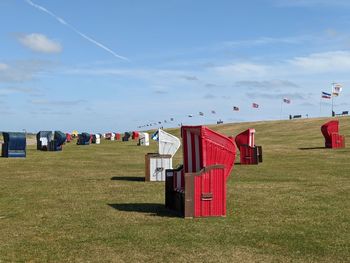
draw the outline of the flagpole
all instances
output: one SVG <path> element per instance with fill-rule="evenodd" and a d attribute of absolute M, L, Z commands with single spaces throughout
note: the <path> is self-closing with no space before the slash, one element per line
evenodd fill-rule
<path fill-rule="evenodd" d="M 281 102 L 280 115 L 280 120 L 282 120 L 282 111 L 283 99 Z"/>
<path fill-rule="evenodd" d="M 335 84 L 333 81 L 332 86 L 332 90 L 331 94 L 332 100 L 332 117 L 334 117 L 334 103 L 333 99 L 334 95 L 333 97 L 334 84 Z"/>

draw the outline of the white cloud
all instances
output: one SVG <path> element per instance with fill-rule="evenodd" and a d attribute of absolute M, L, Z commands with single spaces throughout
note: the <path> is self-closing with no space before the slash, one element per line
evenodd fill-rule
<path fill-rule="evenodd" d="M 0 63 L 0 71 L 4 71 L 4 70 L 8 69 L 8 65 L 3 63 Z"/>
<path fill-rule="evenodd" d="M 237 63 L 226 65 L 215 67 L 214 66 L 214 71 L 221 75 L 231 75 L 236 77 L 239 76 L 239 77 L 246 76 L 262 76 L 266 75 L 270 68 L 266 65 L 258 64 L 248 62 L 244 62 L 242 63 Z"/>
<path fill-rule="evenodd" d="M 24 46 L 32 50 L 33 51 L 43 53 L 59 53 L 62 51 L 62 47 L 60 43 L 54 40 L 49 39 L 48 37 L 42 34 L 36 33 L 31 33 L 33 34 L 24 35 L 20 35 L 18 38 L 19 42 Z"/>
<path fill-rule="evenodd" d="M 315 53 L 307 56 L 301 57 L 296 57 L 290 60 L 289 61 L 290 65 L 295 67 L 300 70 L 304 71 L 309 74 L 314 73 L 338 72 L 344 72 L 350 70 L 350 52 L 346 51 L 332 51 L 334 52 Z"/>

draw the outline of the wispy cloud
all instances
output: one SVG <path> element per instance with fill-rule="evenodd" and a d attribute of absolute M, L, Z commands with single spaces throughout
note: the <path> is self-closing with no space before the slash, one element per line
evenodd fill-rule
<path fill-rule="evenodd" d="M 295 67 L 308 73 L 314 73 L 337 72 L 348 72 L 350 69 L 350 51 L 330 51 L 332 52 L 315 53 L 307 56 L 301 57 L 296 57 L 288 61 L 290 65 Z"/>
<path fill-rule="evenodd" d="M 236 87 L 240 87 L 250 89 L 265 89 L 265 90 L 290 88 L 299 88 L 299 87 L 296 83 L 286 80 L 275 80 L 255 81 L 251 81 L 247 80 L 249 81 L 238 81 L 232 86 Z"/>
<path fill-rule="evenodd" d="M 62 51 L 62 47 L 60 43 L 54 40 L 49 39 L 48 37 L 42 34 L 37 33 L 33 33 L 31 34 L 26 34 L 28 35 L 22 34 L 18 35 L 17 40 L 24 46 L 32 50 L 33 51 L 43 53 L 59 53 Z"/>
<path fill-rule="evenodd" d="M 180 77 L 182 78 L 189 81 L 198 81 L 199 80 L 198 77 L 194 76 L 185 75 Z"/>
<path fill-rule="evenodd" d="M 261 37 L 253 39 L 239 40 L 226 41 L 222 43 L 223 48 L 224 47 L 248 47 L 259 46 L 268 45 L 283 44 L 296 45 L 304 43 L 314 39 L 312 36 L 308 36 L 302 35 L 301 36 L 279 37 Z"/>
<path fill-rule="evenodd" d="M 0 64 L 0 71 L 0 83 L 7 83 L 22 82 L 26 81 L 31 80 L 37 75 L 46 72 L 48 72 L 55 64 L 49 61 L 39 60 L 19 60 L 17 61 L 13 61 L 9 63 L 4 64 Z"/>
<path fill-rule="evenodd" d="M 162 95 L 167 94 L 169 92 L 168 89 L 162 86 L 156 86 L 153 91 L 155 94 Z"/>
<path fill-rule="evenodd" d="M 23 87 L 13 86 L 10 87 L 0 88 L 0 95 L 5 95 L 15 93 L 27 94 L 34 95 L 38 95 L 43 93 L 38 89 L 36 88 Z"/>
<path fill-rule="evenodd" d="M 205 99 L 209 99 L 207 100 L 214 99 L 217 97 L 213 94 L 208 94 L 210 93 L 206 94 L 202 97 Z"/>
<path fill-rule="evenodd" d="M 99 42 L 83 33 L 74 27 L 63 19 L 44 7 L 37 4 L 36 4 L 30 0 L 25 0 L 28 4 L 34 7 L 39 10 L 48 14 L 54 18 L 60 23 L 65 26 L 69 28 L 77 34 L 86 40 L 92 43 L 98 47 L 106 51 L 111 54 L 115 57 L 124 60 L 129 61 L 129 59 L 125 57 L 118 54 L 108 47 L 100 42 Z"/>
<path fill-rule="evenodd" d="M 37 99 L 33 100 L 29 100 L 29 103 L 35 105 L 44 105 L 61 106 L 72 106 L 79 105 L 86 102 L 85 100 L 56 100 L 40 99 Z"/>
<path fill-rule="evenodd" d="M 7 64 L 1 63 L 0 64 L 0 71 L 2 71 L 7 70 L 9 66 Z"/>
<path fill-rule="evenodd" d="M 271 93 L 257 92 L 247 92 L 246 95 L 246 97 L 253 99 L 261 98 L 264 99 L 281 99 L 285 97 L 287 97 L 291 99 L 305 100 L 309 98 L 310 98 L 311 94 L 299 93 L 291 93 L 287 92 L 283 93 L 284 92 L 279 93 L 275 92 Z"/>
<path fill-rule="evenodd" d="M 236 63 L 220 66 L 214 67 L 213 70 L 217 72 L 219 74 L 227 75 L 228 74 L 232 75 L 234 77 L 238 77 L 238 76 L 242 77 L 249 76 L 264 76 L 269 70 L 269 66 L 261 64 L 259 64 L 248 62 L 238 62 L 240 63 Z"/>

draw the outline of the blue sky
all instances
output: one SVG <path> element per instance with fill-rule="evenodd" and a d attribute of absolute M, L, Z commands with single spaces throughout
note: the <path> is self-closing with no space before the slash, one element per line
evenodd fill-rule
<path fill-rule="evenodd" d="M 320 100 L 322 90 L 330 93 L 332 81 L 343 84 L 343 92 L 335 100 L 335 111 L 340 112 L 349 109 L 350 33 L 350 1 L 302 0 L 208 1 L 192 0 L 152 0 L 148 1 L 86 0 L 0 0 L 0 42 L 0 98 L 1 130 L 23 130 L 34 131 L 50 129 L 74 130 L 93 132 L 134 130 L 141 125 L 167 120 L 164 127 L 175 126 L 179 123 L 193 124 L 204 123 L 213 123 L 220 118 L 225 122 L 280 119 L 281 115 L 281 102 L 284 97 L 291 98 L 292 104 L 282 104 L 282 118 L 287 118 L 289 114 L 307 114 L 311 117 L 326 116 L 330 114 L 330 100 Z M 253 102 L 260 104 L 259 110 L 251 107 Z M 240 112 L 232 112 L 232 106 L 239 106 Z M 204 116 L 197 115 L 199 111 L 204 112 Z M 194 118 L 187 118 L 188 114 L 193 114 Z"/>

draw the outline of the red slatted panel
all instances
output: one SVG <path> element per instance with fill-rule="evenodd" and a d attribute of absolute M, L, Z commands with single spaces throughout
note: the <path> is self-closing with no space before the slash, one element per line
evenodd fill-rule
<path fill-rule="evenodd" d="M 214 169 L 200 176 L 196 176 L 195 181 L 195 189 L 194 200 L 195 198 L 194 209 L 195 209 L 194 214 L 195 217 L 226 216 L 226 178 L 224 170 L 220 169 Z M 211 198 L 203 198 L 203 196 L 209 197 L 207 196 L 211 195 Z"/>
<path fill-rule="evenodd" d="M 236 154 L 236 148 L 233 140 L 225 136 L 215 132 L 204 126 L 183 126 L 182 129 L 183 145 L 184 165 L 185 173 L 192 172 L 197 172 L 204 167 L 217 164 L 221 164 L 225 165 L 225 171 L 226 177 L 229 175 L 233 167 Z"/>

